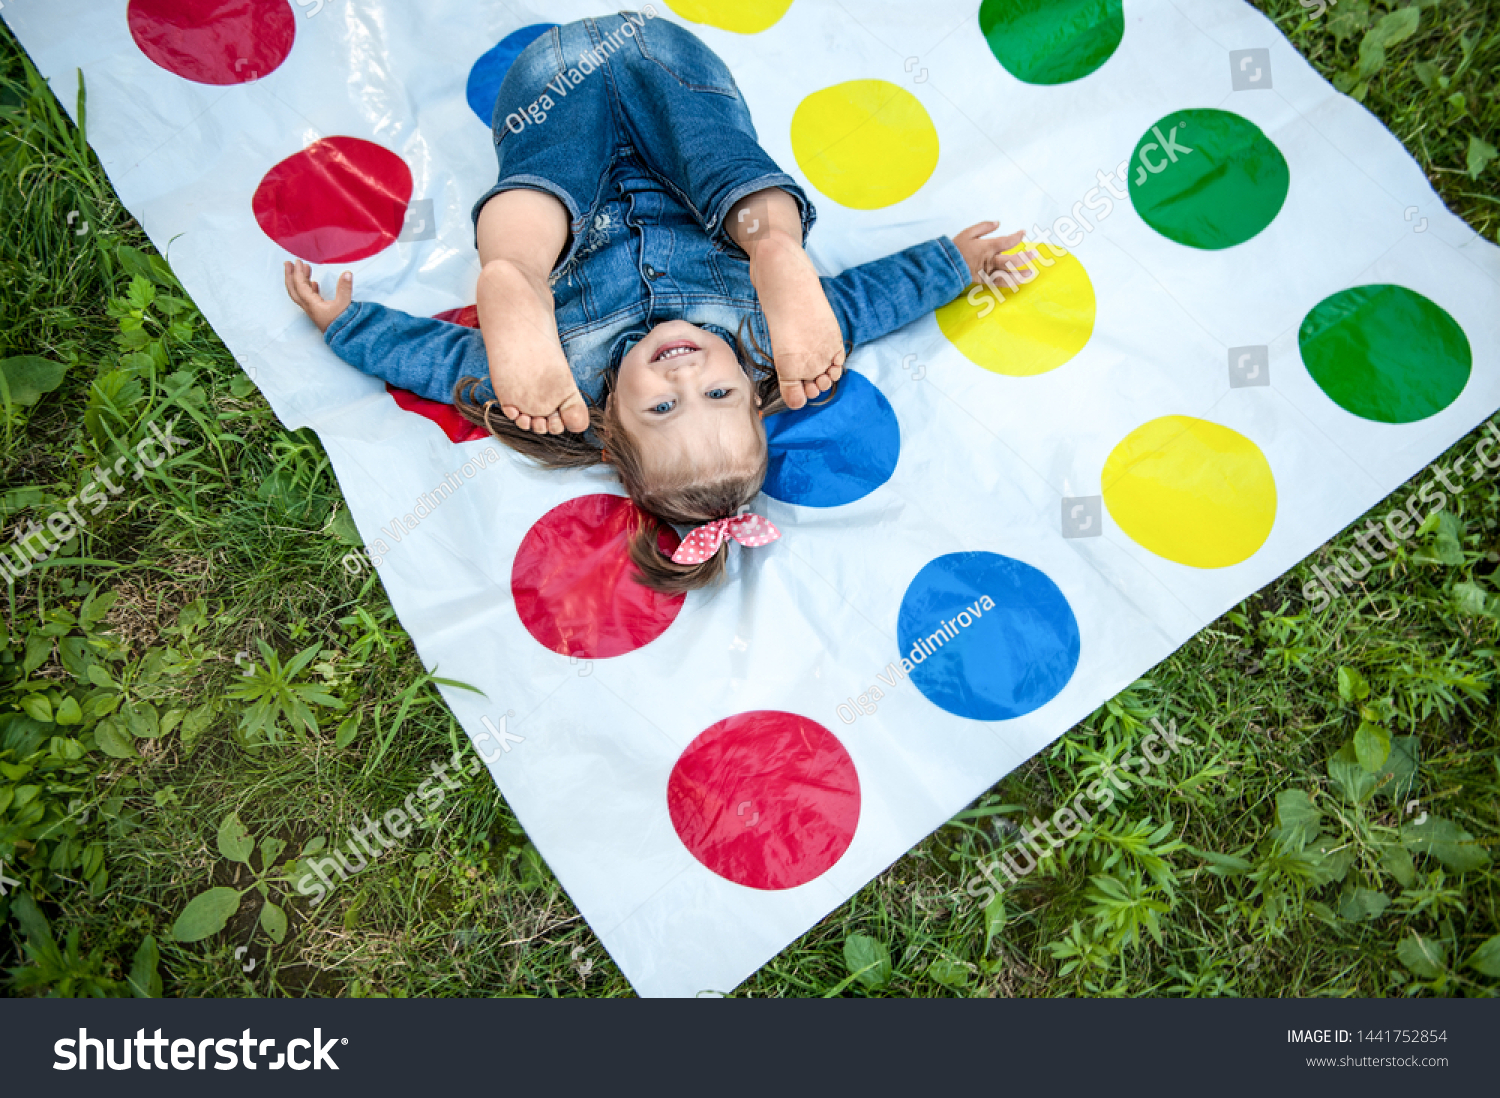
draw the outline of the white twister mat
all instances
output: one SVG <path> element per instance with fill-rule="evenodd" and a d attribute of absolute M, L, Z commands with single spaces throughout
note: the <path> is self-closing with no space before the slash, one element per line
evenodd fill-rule
<path fill-rule="evenodd" d="M 731 66 L 769 153 L 802 183 L 820 211 L 808 250 L 827 274 L 985 219 L 1053 232 L 1070 250 L 1016 292 L 981 290 L 855 354 L 838 401 L 775 425 L 774 469 L 760 508 L 786 535 L 773 547 L 734 553 L 730 583 L 680 600 L 650 596 L 629 581 L 621 556 L 626 509 L 610 473 L 540 473 L 492 441 L 459 442 L 332 355 L 281 287 L 288 252 L 316 261 L 324 285 L 352 266 L 359 297 L 428 316 L 472 304 L 477 271 L 469 209 L 497 175 L 490 131 L 479 113 L 514 53 L 543 26 L 605 12 L 589 4 L 422 0 L 10 0 L 1 12 L 70 111 L 80 68 L 88 86 L 88 136 L 124 201 L 287 426 L 316 428 L 395 607 L 426 665 L 485 693 L 443 692 L 543 856 L 636 990 L 650 996 L 730 990 L 973 799 L 1246 596 L 1290 568 L 1500 406 L 1500 253 L 1445 210 L 1415 162 L 1369 113 L 1322 81 L 1266 18 L 1236 0 L 1018 0 L 893 2 L 654 0 L 652 19 L 686 22 Z"/>

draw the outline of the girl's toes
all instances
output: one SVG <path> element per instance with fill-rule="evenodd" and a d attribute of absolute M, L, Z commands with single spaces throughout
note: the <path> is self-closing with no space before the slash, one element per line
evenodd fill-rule
<path fill-rule="evenodd" d="M 560 414 L 555 412 L 547 418 L 548 432 L 555 435 L 563 433 L 565 428 Z"/>
<path fill-rule="evenodd" d="M 563 405 L 561 409 L 561 417 L 564 428 L 570 431 L 579 432 L 587 430 L 589 426 L 588 406 L 582 401 L 581 397 L 575 397 Z"/>

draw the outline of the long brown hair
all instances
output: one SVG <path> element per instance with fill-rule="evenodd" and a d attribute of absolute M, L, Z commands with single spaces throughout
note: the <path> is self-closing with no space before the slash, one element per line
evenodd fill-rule
<path fill-rule="evenodd" d="M 745 321 L 741 323 L 735 351 L 761 402 L 749 408 L 756 420 L 759 448 L 753 469 L 709 468 L 656 483 L 648 476 L 639 450 L 619 419 L 617 402 L 613 400 L 614 372 L 606 374 L 604 400 L 589 407 L 590 431 L 597 443 L 582 433 L 538 434 L 518 427 L 491 402 L 481 404 L 474 398 L 479 378 L 460 378 L 453 400 L 463 417 L 487 430 L 503 444 L 547 469 L 578 469 L 606 463 L 616 471 L 627 494 L 645 517 L 630 539 L 629 554 L 639 570 L 636 580 L 662 593 L 677 594 L 710 585 L 720 579 L 726 567 L 729 545 L 727 538 L 714 555 L 697 565 L 676 564 L 658 545 L 669 526 L 695 526 L 733 515 L 759 495 L 769 463 L 762 417 L 787 410 L 771 360 Z"/>

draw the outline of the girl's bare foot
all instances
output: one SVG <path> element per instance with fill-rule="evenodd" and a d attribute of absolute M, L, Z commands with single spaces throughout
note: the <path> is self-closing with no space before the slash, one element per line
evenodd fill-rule
<path fill-rule="evenodd" d="M 577 387 L 558 335 L 551 292 L 544 278 L 507 259 L 497 259 L 486 264 L 480 276 L 478 296 L 492 383 L 501 412 L 523 429 L 539 434 L 585 431 L 589 425 L 588 407 Z"/>
<path fill-rule="evenodd" d="M 796 410 L 831 387 L 841 375 L 845 354 L 841 330 L 810 259 L 793 236 L 774 230 L 756 243 L 751 252 L 750 274 L 767 321 L 781 394 L 788 407 Z"/>

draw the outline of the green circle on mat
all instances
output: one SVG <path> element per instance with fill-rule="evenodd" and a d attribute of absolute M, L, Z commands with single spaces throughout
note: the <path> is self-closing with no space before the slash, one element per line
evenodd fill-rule
<path fill-rule="evenodd" d="M 1419 293 L 1393 284 L 1372 284 L 1339 291 L 1317 304 L 1303 320 L 1298 337 L 1302 359 L 1314 381 L 1335 404 L 1357 416 L 1382 423 L 1401 424 L 1420 421 L 1452 405 L 1467 384 L 1472 366 L 1471 346 L 1463 330 L 1443 308 Z"/>
<path fill-rule="evenodd" d="M 1231 112 L 1214 109 L 1187 109 L 1170 114 L 1151 127 L 1138 143 L 1131 159 L 1129 191 L 1135 210 L 1148 225 L 1174 242 L 1203 249 L 1221 249 L 1247 242 L 1273 221 L 1288 195 L 1289 168 L 1279 149 L 1253 122 Z"/>
<path fill-rule="evenodd" d="M 1117 48 L 1125 31 L 1121 0 L 983 0 L 979 13 L 980 28 L 994 56 L 1011 75 L 1024 82 L 1041 85 L 1053 85 L 1073 81 L 1089 75 L 1105 63 Z"/>

